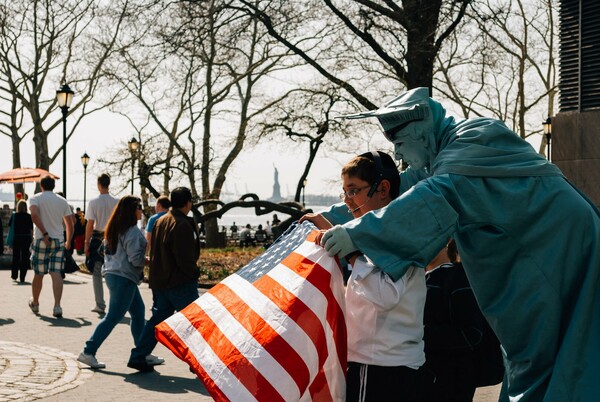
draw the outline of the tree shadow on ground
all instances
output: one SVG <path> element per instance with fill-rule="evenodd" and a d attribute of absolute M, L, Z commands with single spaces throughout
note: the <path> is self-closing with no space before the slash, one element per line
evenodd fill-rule
<path fill-rule="evenodd" d="M 15 320 L 11 318 L 7 318 L 9 319 L 0 319 L 0 326 L 12 324 L 16 323 L 15 322 Z"/>
<path fill-rule="evenodd" d="M 161 366 L 155 366 L 155 371 L 151 373 L 142 373 L 138 372 L 132 373 L 125 373 L 101 370 L 96 371 L 105 375 L 118 376 L 123 377 L 124 381 L 135 385 L 146 390 L 167 394 L 179 394 L 192 393 L 207 396 L 211 394 L 206 390 L 201 381 L 197 377 L 189 378 L 166 375 L 161 375 L 159 371 L 156 371 Z"/>

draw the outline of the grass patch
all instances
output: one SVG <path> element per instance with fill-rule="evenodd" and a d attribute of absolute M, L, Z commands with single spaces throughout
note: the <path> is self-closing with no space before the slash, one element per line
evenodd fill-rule
<path fill-rule="evenodd" d="M 264 251 L 264 247 L 247 247 L 243 248 L 237 247 L 225 247 L 227 248 L 202 249 L 198 264 L 200 272 L 199 282 L 206 284 L 213 284 L 218 282 L 235 272 L 250 262 Z"/>

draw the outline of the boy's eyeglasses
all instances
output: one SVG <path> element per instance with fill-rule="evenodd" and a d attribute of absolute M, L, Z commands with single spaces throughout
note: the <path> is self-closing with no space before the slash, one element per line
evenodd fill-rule
<path fill-rule="evenodd" d="M 368 185 L 363 187 L 358 188 L 354 188 L 340 194 L 339 193 L 339 198 L 343 200 L 347 198 L 351 199 L 353 198 L 357 195 L 363 190 L 368 188 L 372 186 Z"/>

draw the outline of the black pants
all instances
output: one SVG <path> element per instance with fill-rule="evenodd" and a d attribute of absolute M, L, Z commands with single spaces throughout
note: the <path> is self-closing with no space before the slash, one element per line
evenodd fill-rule
<path fill-rule="evenodd" d="M 13 242 L 13 247 L 12 268 L 11 277 L 16 280 L 19 273 L 20 282 L 24 282 L 27 271 L 30 266 L 30 252 L 31 240 L 27 239 L 23 239 L 15 238 Z"/>
<path fill-rule="evenodd" d="M 431 381 L 426 371 L 421 369 L 417 370 L 403 366 L 389 367 L 362 364 L 353 362 L 348 362 L 348 366 L 346 391 L 346 402 L 386 402 L 390 401 L 399 402 L 421 402 L 423 389 L 427 386 L 427 381 Z"/>
<path fill-rule="evenodd" d="M 476 377 L 474 357 L 472 353 L 468 352 L 448 354 L 438 353 L 440 354 L 430 353 L 427 356 L 427 361 L 425 365 L 435 376 L 435 381 L 433 385 L 426 388 L 426 394 L 423 402 L 472 402 L 476 388 L 475 379 Z"/>

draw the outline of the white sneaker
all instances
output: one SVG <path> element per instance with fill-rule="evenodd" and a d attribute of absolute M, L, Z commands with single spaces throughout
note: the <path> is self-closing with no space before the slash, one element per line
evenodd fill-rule
<path fill-rule="evenodd" d="M 62 308 L 59 306 L 55 306 L 53 310 L 53 316 L 57 318 L 62 318 L 63 314 Z"/>
<path fill-rule="evenodd" d="M 95 356 L 81 352 L 79 355 L 77 360 L 82 363 L 87 365 L 94 369 L 101 369 L 106 367 L 105 363 L 99 362 L 98 362 Z"/>
<path fill-rule="evenodd" d="M 33 302 L 33 298 L 30 298 L 28 304 L 28 305 L 33 313 L 36 314 L 40 313 L 39 312 L 39 302 L 38 304 L 34 304 Z"/>
<path fill-rule="evenodd" d="M 163 364 L 165 361 L 165 359 L 149 354 L 151 355 L 146 356 L 146 362 L 147 364 L 152 366 L 159 365 Z"/>

